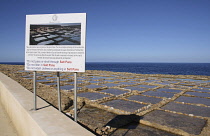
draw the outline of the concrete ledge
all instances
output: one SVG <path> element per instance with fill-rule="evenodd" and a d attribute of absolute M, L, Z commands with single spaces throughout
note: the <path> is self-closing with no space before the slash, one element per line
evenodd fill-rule
<path fill-rule="evenodd" d="M 33 93 L 32 93 L 10 78 L 0 72 L 0 101 L 6 110 L 14 125 L 19 135 L 24 136 L 81 136 L 83 135 L 87 136 L 91 136 L 95 135 L 93 134 L 78 124 L 61 113 L 56 109 L 41 99 L 37 97 L 37 108 L 39 108 L 39 110 L 35 111 L 31 110 L 33 109 Z"/>

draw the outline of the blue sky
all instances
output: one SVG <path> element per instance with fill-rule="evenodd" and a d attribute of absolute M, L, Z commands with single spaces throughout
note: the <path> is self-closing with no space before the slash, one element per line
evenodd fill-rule
<path fill-rule="evenodd" d="M 0 7 L 0 19 L 1 23 L 0 28 L 0 62 L 24 62 L 25 34 L 25 16 L 28 14 L 43 14 L 66 13 L 87 13 L 87 26 L 86 49 L 86 58 L 87 62 L 187 62 L 210 63 L 210 0 L 1 0 Z"/>

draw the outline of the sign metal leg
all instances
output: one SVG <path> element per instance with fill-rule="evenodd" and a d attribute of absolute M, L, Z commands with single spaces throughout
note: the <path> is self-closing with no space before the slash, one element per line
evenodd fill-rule
<path fill-rule="evenodd" d="M 60 74 L 61 73 L 57 72 L 57 84 L 58 98 L 58 108 L 61 113 L 61 99 L 60 86 Z"/>
<path fill-rule="evenodd" d="M 37 104 L 36 91 L 36 71 L 34 71 L 33 74 L 34 75 L 33 80 L 33 86 L 34 92 L 33 90 L 34 94 L 34 110 L 37 110 Z"/>
<path fill-rule="evenodd" d="M 77 73 L 74 73 L 74 121 L 77 122 Z"/>

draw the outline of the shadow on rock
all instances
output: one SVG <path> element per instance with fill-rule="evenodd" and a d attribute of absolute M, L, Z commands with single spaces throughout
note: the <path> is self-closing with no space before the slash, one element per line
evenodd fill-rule
<path fill-rule="evenodd" d="M 117 130 L 124 127 L 125 126 L 133 122 L 137 122 L 137 124 L 139 124 L 138 123 L 142 117 L 140 116 L 134 115 L 136 114 L 133 114 L 129 115 L 118 115 L 110 121 L 105 125 L 104 126 L 102 129 L 103 133 L 104 132 L 103 134 L 107 134 L 111 135 L 113 133 Z M 139 125 L 133 125 L 131 128 L 128 129 L 134 129 Z"/>

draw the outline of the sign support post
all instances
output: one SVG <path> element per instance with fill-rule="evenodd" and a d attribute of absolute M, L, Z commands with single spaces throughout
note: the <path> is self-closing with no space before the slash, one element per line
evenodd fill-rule
<path fill-rule="evenodd" d="M 75 71 L 74 76 L 74 121 L 77 122 L 77 74 Z"/>
<path fill-rule="evenodd" d="M 60 86 L 60 75 L 58 71 L 57 73 L 57 84 L 58 98 L 58 108 L 61 113 L 61 99 Z"/>
<path fill-rule="evenodd" d="M 33 74 L 34 74 L 33 81 L 34 95 L 34 110 L 37 110 L 37 105 L 36 92 L 36 71 L 34 71 Z"/>

